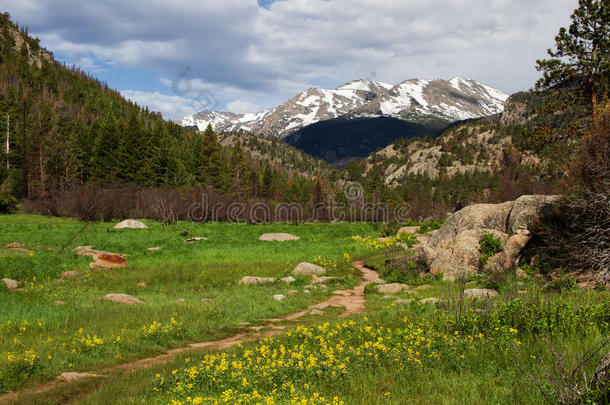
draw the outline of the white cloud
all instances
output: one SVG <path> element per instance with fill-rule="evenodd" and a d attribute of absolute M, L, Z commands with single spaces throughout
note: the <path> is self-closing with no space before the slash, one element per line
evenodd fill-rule
<path fill-rule="evenodd" d="M 247 113 L 257 111 L 259 110 L 259 106 L 256 104 L 248 101 L 242 100 L 235 100 L 228 103 L 227 106 L 227 111 L 237 113 Z"/>
<path fill-rule="evenodd" d="M 203 91 L 206 105 L 215 104 L 210 98 L 218 101 L 218 107 L 230 106 L 242 110 L 247 106 L 271 107 L 312 85 L 336 86 L 353 79 L 368 77 L 375 71 L 377 80 L 393 83 L 416 77 L 470 77 L 508 92 L 528 89 L 536 80 L 535 60 L 544 56 L 559 28 L 568 24 L 570 13 L 577 5 L 575 0 L 431 0 L 287 0 L 274 2 L 267 9 L 259 7 L 256 0 L 210 0 L 144 1 L 100 0 L 94 3 L 69 0 L 0 0 L 0 6 L 41 37 L 43 44 L 78 61 L 91 55 L 111 66 L 147 70 L 157 73 L 170 93 L 173 80 L 189 67 L 188 77 L 191 88 L 188 94 L 176 93 L 177 97 L 199 99 Z"/>
<path fill-rule="evenodd" d="M 174 95 L 168 95 L 157 92 L 148 92 L 136 90 L 119 90 L 124 97 L 136 103 L 141 106 L 147 106 L 152 111 L 162 112 L 165 118 L 175 120 L 177 120 L 198 110 L 198 106 L 196 101 L 191 99 Z"/>

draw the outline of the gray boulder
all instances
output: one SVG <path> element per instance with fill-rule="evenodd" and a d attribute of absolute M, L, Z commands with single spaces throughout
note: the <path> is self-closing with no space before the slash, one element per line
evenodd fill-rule
<path fill-rule="evenodd" d="M 468 299 L 489 298 L 499 296 L 498 292 L 492 289 L 468 289 L 464 290 L 464 298 Z"/>
<path fill-rule="evenodd" d="M 273 283 L 277 281 L 277 279 L 273 277 L 263 277 L 249 276 L 245 276 L 240 279 L 239 284 L 242 285 L 249 285 L 266 284 Z"/>
<path fill-rule="evenodd" d="M 134 297 L 127 294 L 109 294 L 105 296 L 104 296 L 102 300 L 104 301 L 125 304 L 140 304 L 144 302 L 139 299 Z"/>
<path fill-rule="evenodd" d="M 392 294 L 400 292 L 409 288 L 409 286 L 405 284 L 399 283 L 390 283 L 388 284 L 383 284 L 377 285 L 374 287 L 377 291 L 377 292 L 385 294 Z"/>
<path fill-rule="evenodd" d="M 326 269 L 314 264 L 306 262 L 301 262 L 290 272 L 294 275 L 323 275 L 327 272 Z"/>
<path fill-rule="evenodd" d="M 112 228 L 114 229 L 147 229 L 148 227 L 143 223 L 137 220 L 129 219 L 127 219 L 117 224 Z"/>
<path fill-rule="evenodd" d="M 260 236 L 258 240 L 265 241 L 281 241 L 298 240 L 301 238 L 299 237 L 291 234 L 285 233 L 267 233 Z"/>

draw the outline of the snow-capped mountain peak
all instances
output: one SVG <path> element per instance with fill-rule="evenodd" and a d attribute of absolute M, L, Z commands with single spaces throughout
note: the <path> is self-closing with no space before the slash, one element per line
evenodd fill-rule
<path fill-rule="evenodd" d="M 276 108 L 248 114 L 203 111 L 186 117 L 180 120 L 180 124 L 204 130 L 208 124 L 218 131 L 248 131 L 263 135 L 284 138 L 299 129 L 317 122 L 342 117 L 359 116 L 389 116 L 401 119 L 411 120 L 417 116 L 432 116 L 449 122 L 492 115 L 501 112 L 508 96 L 500 91 L 470 79 L 455 77 L 447 81 L 440 79 L 410 79 L 395 85 L 374 81 L 361 79 L 348 82 L 334 89 L 326 89 L 315 87 L 305 90 Z"/>

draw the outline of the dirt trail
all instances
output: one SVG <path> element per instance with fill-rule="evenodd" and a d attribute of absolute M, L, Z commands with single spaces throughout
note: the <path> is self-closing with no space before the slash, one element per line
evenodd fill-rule
<path fill-rule="evenodd" d="M 0 403 L 16 399 L 18 395 L 44 393 L 67 382 L 72 382 L 88 378 L 103 378 L 112 373 L 123 372 L 159 365 L 172 361 L 179 355 L 188 351 L 195 351 L 220 350 L 229 348 L 238 344 L 254 341 L 264 338 L 285 333 L 285 326 L 274 326 L 275 323 L 283 321 L 296 321 L 300 318 L 310 313 L 311 309 L 323 309 L 329 307 L 345 307 L 345 311 L 339 315 L 340 317 L 363 312 L 365 308 L 365 301 L 364 290 L 367 285 L 378 279 L 378 273 L 364 266 L 363 260 L 353 262 L 353 266 L 362 272 L 363 281 L 352 289 L 334 291 L 332 296 L 328 299 L 312 306 L 308 309 L 269 320 L 269 323 L 259 326 L 253 327 L 246 331 L 218 340 L 193 343 L 183 347 L 169 350 L 159 355 L 141 359 L 88 372 L 64 372 L 57 379 L 38 386 L 15 393 L 11 392 L 0 395 Z"/>

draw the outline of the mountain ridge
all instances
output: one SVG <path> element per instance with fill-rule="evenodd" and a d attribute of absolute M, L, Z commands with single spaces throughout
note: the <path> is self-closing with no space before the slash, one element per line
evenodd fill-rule
<path fill-rule="evenodd" d="M 202 111 L 185 117 L 177 122 L 181 125 L 203 130 L 210 124 L 215 131 L 245 131 L 283 139 L 302 128 L 315 123 L 338 118 L 391 117 L 407 121 L 415 122 L 433 117 L 451 122 L 493 115 L 501 112 L 508 95 L 494 88 L 469 79 L 455 77 L 449 80 L 437 79 L 409 79 L 395 85 L 363 79 L 352 80 L 332 89 L 310 87 L 277 107 L 253 113 L 244 114 L 228 112 Z"/>

